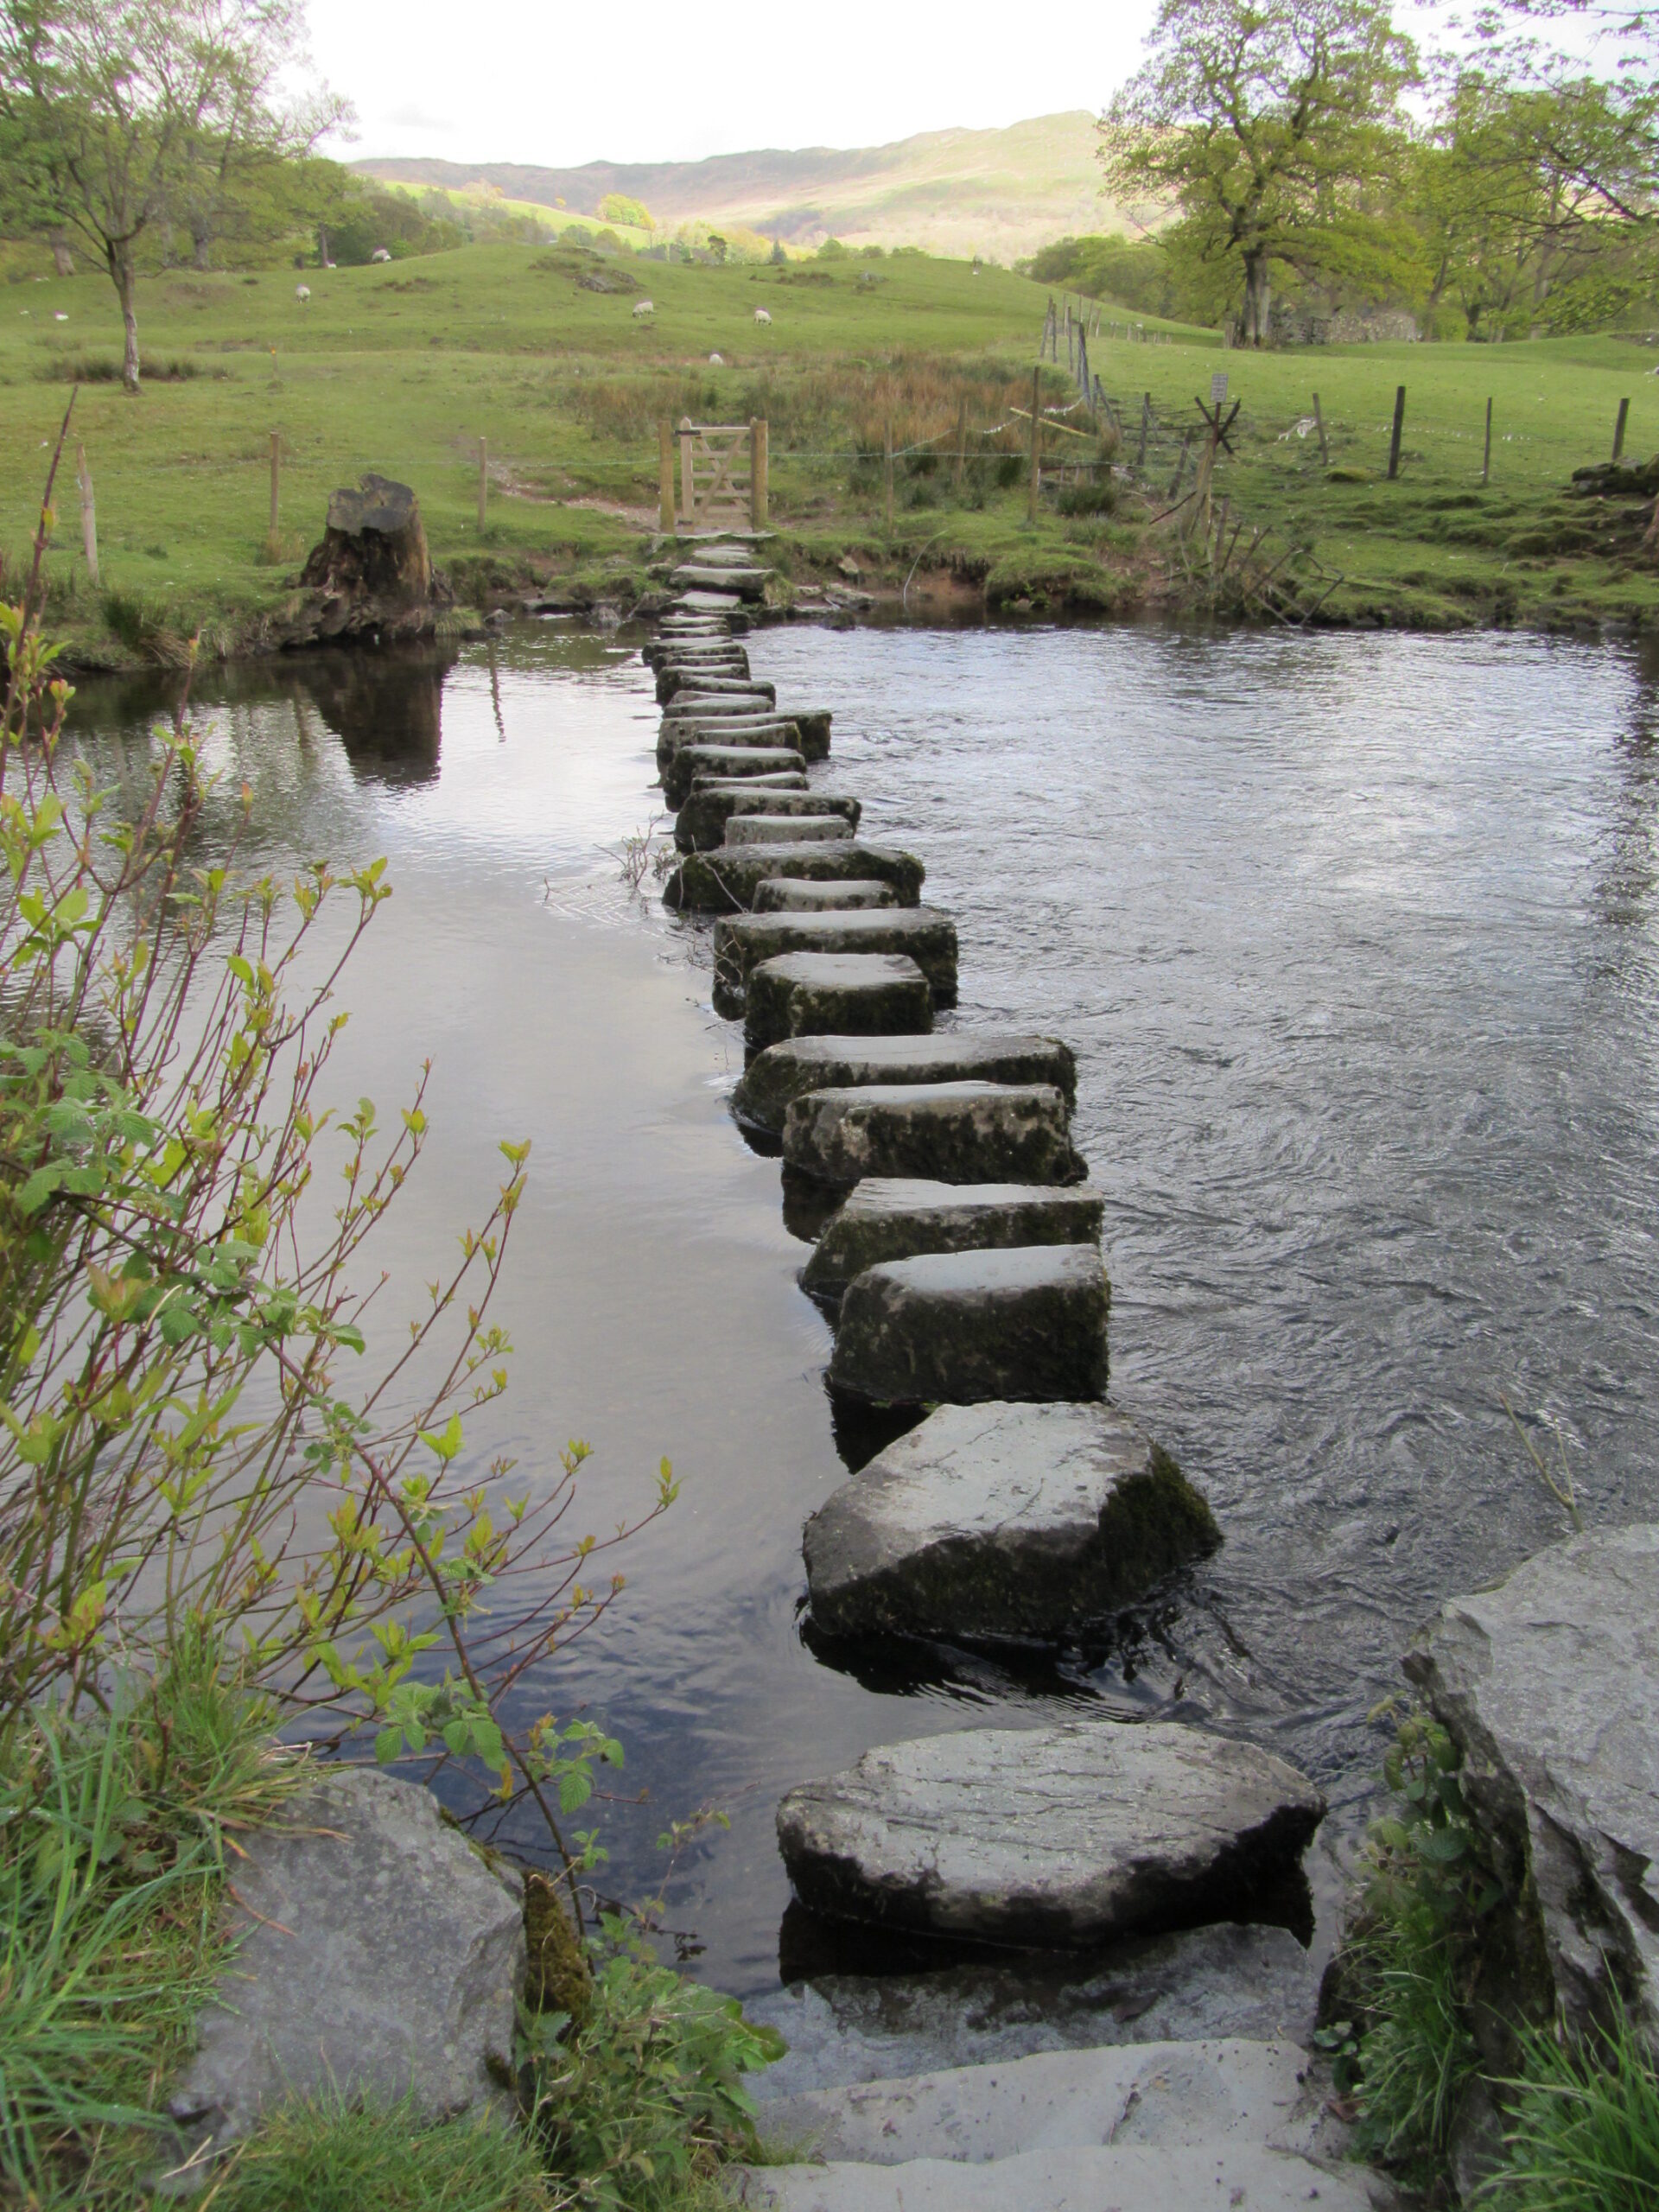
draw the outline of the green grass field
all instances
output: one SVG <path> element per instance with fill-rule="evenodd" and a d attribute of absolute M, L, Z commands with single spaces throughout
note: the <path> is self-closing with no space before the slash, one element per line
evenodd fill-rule
<path fill-rule="evenodd" d="M 257 644 L 259 621 L 291 601 L 299 558 L 320 534 L 330 491 L 371 467 L 416 486 L 435 558 L 457 569 L 467 597 L 493 580 L 641 567 L 655 519 L 658 417 L 769 418 L 779 557 L 803 570 L 853 545 L 877 574 L 901 575 L 915 557 L 1019 591 L 1107 605 L 1160 597 L 1163 543 L 1131 494 L 1115 519 L 1047 514 L 1032 532 L 1017 455 L 1027 433 L 1008 409 L 1027 393 L 1046 292 L 1009 272 L 906 255 L 772 270 L 605 262 L 562 251 L 497 245 L 372 268 L 303 272 L 310 302 L 296 299 L 296 272 L 158 276 L 142 288 L 141 336 L 154 378 L 136 400 L 106 380 L 83 383 L 73 422 L 96 486 L 101 592 L 87 588 L 73 478 L 60 486 L 52 563 L 54 613 L 93 658 L 120 659 L 135 603 L 176 636 L 204 626 L 212 649 Z M 1572 467 L 1608 455 L 1618 400 L 1631 398 L 1627 455 L 1659 452 L 1659 387 L 1647 348 L 1611 338 L 1489 346 L 1378 346 L 1224 355 L 1212 334 L 1147 326 L 1166 342 L 1096 341 L 1094 365 L 1128 420 L 1132 458 L 1141 392 L 1150 390 L 1159 430 L 1148 473 L 1154 491 L 1217 368 L 1242 404 L 1236 460 L 1224 460 L 1216 483 L 1238 518 L 1295 532 L 1347 580 L 1329 610 L 1347 619 L 1426 621 L 1639 615 L 1659 607 L 1659 587 L 1642 565 L 1582 543 L 1585 504 L 1562 499 Z M 108 283 L 92 274 L 0 286 L 0 543 L 13 566 L 23 553 L 72 370 L 114 364 L 119 328 Z M 952 471 L 906 448 L 950 444 L 965 402 L 973 448 L 989 456 L 958 493 Z M 273 562 L 266 546 L 270 434 L 283 439 L 282 542 Z M 1402 480 L 1382 483 L 1394 386 L 1408 391 Z M 885 532 L 879 453 L 888 419 L 900 450 L 893 535 Z M 1335 480 L 1295 429 L 1319 388 Z M 493 486 L 485 537 L 476 520 L 478 438 L 487 439 Z M 1496 398 L 1491 484 L 1479 490 L 1484 405 Z M 657 303 L 652 320 L 633 317 L 636 287 Z M 601 293 L 579 281 L 598 271 L 621 286 Z M 1046 396 L 1065 400 L 1063 365 Z M 1054 449 L 1090 450 L 1055 432 Z"/>

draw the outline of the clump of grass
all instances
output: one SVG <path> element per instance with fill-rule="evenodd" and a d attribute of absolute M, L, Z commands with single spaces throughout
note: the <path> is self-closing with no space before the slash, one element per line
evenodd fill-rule
<path fill-rule="evenodd" d="M 1529 2030 L 1522 2034 L 1522 2074 L 1502 2085 L 1514 2098 L 1506 2139 L 1506 2164 L 1487 2183 L 1480 2200 L 1517 2212 L 1649 2212 L 1659 2201 L 1659 2079 L 1653 2056 L 1616 1998 L 1613 2024 L 1590 2041 L 1564 2044 L 1548 2033 Z"/>
<path fill-rule="evenodd" d="M 201 2202 L 207 2212 L 553 2212 L 562 2202 L 549 2189 L 533 2143 L 519 2130 L 471 2117 L 441 2124 L 423 2120 L 410 2101 L 381 2109 L 353 2107 L 336 2097 L 289 2105 L 265 2123 Z"/>
<path fill-rule="evenodd" d="M 122 380 L 123 365 L 118 356 L 67 352 L 53 353 L 36 365 L 36 379 L 46 383 L 118 384 Z M 205 376 L 223 379 L 228 372 L 220 366 L 205 366 L 192 356 L 181 355 L 144 361 L 142 372 L 143 381 L 152 383 L 187 382 Z"/>
<path fill-rule="evenodd" d="M 168 609 L 133 591 L 112 589 L 103 594 L 103 611 L 105 626 L 132 653 L 157 666 L 183 666 L 190 658 L 189 644 L 170 625 Z"/>

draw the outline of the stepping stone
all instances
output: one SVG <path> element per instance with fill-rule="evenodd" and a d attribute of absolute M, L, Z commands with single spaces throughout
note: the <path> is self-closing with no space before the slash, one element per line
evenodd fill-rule
<path fill-rule="evenodd" d="M 953 1937 L 1045 1948 L 1085 1948 L 1127 1934 L 1249 1916 L 1255 1903 L 1294 1870 L 1325 1810 L 1324 1798 L 1294 1767 L 1255 1745 L 1177 1725 L 1084 1720 L 1037 1732 L 971 1728 L 873 1750 L 846 1771 L 790 1790 L 776 1816 L 780 1851 L 801 1901 L 820 1913 Z"/>
<path fill-rule="evenodd" d="M 775 687 L 772 683 L 735 675 L 717 674 L 677 664 L 669 664 L 658 673 L 656 688 L 658 701 L 665 706 L 682 691 L 701 696 L 747 698 L 771 707 L 776 704 Z"/>
<path fill-rule="evenodd" d="M 895 911 L 835 911 L 812 915 L 780 912 L 724 916 L 715 925 L 714 956 L 715 995 L 734 998 L 741 994 L 747 974 L 757 963 L 785 952 L 852 953 L 905 953 L 915 960 L 927 976 L 938 1007 L 954 1005 L 957 993 L 957 936 L 954 919 L 934 908 L 918 906 Z"/>
<path fill-rule="evenodd" d="M 755 887 L 753 911 L 757 912 L 815 912 L 895 907 L 899 902 L 891 886 L 881 882 L 853 880 L 823 884 L 769 877 Z"/>
<path fill-rule="evenodd" d="M 727 2169 L 734 2202 L 760 2212 L 1224 2212 L 1227 2207 L 1264 2212 L 1372 2212 L 1379 2202 L 1353 2167 L 1337 2168 L 1267 2146 L 1246 2144 L 1220 2151 L 1210 2145 L 1173 2150 L 1116 2142 L 1088 2147 L 1039 2148 L 986 2164 L 964 2165 L 948 2159 L 920 2159 L 890 2167 L 843 2162 Z"/>
<path fill-rule="evenodd" d="M 901 906 L 917 906 L 925 870 L 916 855 L 893 849 L 867 845 L 855 840 L 801 849 L 772 845 L 701 852 L 688 855 L 666 880 L 664 902 L 672 909 L 729 913 L 751 909 L 758 884 L 767 878 L 784 877 L 820 881 L 875 880 L 890 883 Z M 678 805 L 691 780 L 684 763 L 719 772 L 721 760 L 739 758 L 740 748 L 683 747 L 664 779 L 671 805 Z M 773 754 L 758 752 L 753 758 L 775 768 L 786 763 Z M 798 755 L 792 755 L 792 765 L 803 765 Z"/>
<path fill-rule="evenodd" d="M 705 589 L 723 597 L 728 588 L 744 600 L 757 601 L 761 599 L 772 571 L 760 567 L 699 562 L 683 563 L 675 569 L 671 580 L 675 587 L 687 593 L 688 597 L 703 597 Z"/>
<path fill-rule="evenodd" d="M 1087 1166 L 1071 1146 L 1065 1096 L 1053 1086 L 964 1081 L 818 1087 L 791 1100 L 784 1116 L 782 1152 L 786 1164 L 821 1181 L 850 1185 L 868 1176 L 915 1178 L 968 1184 L 1001 1180 L 1068 1185 L 1084 1181 Z"/>
<path fill-rule="evenodd" d="M 713 709 L 694 708 L 676 698 L 664 715 L 659 728 L 658 749 L 659 766 L 666 747 L 709 736 L 715 741 L 729 741 L 726 732 L 740 728 L 753 732 L 786 729 L 796 732 L 801 748 L 810 760 L 820 760 L 830 757 L 831 718 L 828 713 L 755 712 L 740 702 L 716 702 Z M 741 706 L 742 712 L 727 711 Z"/>
<path fill-rule="evenodd" d="M 658 672 L 670 667 L 712 675 L 734 673 L 747 678 L 750 673 L 747 650 L 724 634 L 715 639 L 654 639 L 642 649 L 642 658 Z"/>
<path fill-rule="evenodd" d="M 902 955 L 868 954 L 844 956 L 798 952 L 763 960 L 751 971 L 746 1004 L 745 1035 L 751 1046 L 761 1048 L 786 1037 L 819 1032 L 874 1034 L 907 1033 L 931 1028 L 932 1000 L 926 977 L 914 961 Z"/>
<path fill-rule="evenodd" d="M 953 1185 L 930 1179 L 871 1177 L 856 1185 L 823 1232 L 801 1277 L 804 1287 L 820 1300 L 834 1305 L 852 1279 L 872 1265 L 925 1253 L 1100 1242 L 1103 1207 L 1102 1194 L 1087 1185 L 1057 1186 L 1004 1183 Z"/>
<path fill-rule="evenodd" d="M 698 775 L 729 779 L 785 772 L 804 775 L 806 763 L 797 749 L 783 747 L 750 747 L 740 745 L 697 745 L 680 747 L 661 777 L 667 804 L 677 810 L 684 803 Z M 729 908 L 737 903 L 733 896 L 711 889 L 710 899 Z M 669 905 L 679 903 L 665 894 Z M 670 877 L 671 887 L 677 878 Z"/>
<path fill-rule="evenodd" d="M 775 700 L 748 689 L 724 692 L 703 690 L 702 679 L 692 673 L 664 705 L 663 724 L 686 720 L 703 720 L 737 717 L 756 720 L 796 719 L 791 714 L 780 716 L 775 710 Z"/>
<path fill-rule="evenodd" d="M 728 616 L 741 614 L 742 597 L 736 590 L 695 588 L 680 592 L 675 604 L 690 613 Z"/>
<path fill-rule="evenodd" d="M 834 1038 L 804 1039 L 774 1047 L 752 1063 L 738 1084 L 732 1104 L 740 1121 L 773 1135 L 781 1133 L 789 1104 L 810 1090 L 874 1084 L 912 1085 L 975 1080 L 1005 1084 L 1044 1084 L 1058 1090 L 1069 1109 L 1076 1098 L 1076 1062 L 1071 1049 L 1058 1039 L 1033 1035 L 957 1033 L 913 1040 L 850 1041 L 843 1050 Z M 756 894 L 754 912 L 761 909 L 762 886 Z"/>
<path fill-rule="evenodd" d="M 706 782 L 689 798 L 675 824 L 675 841 L 682 851 L 716 849 L 724 842 L 727 822 L 734 817 L 753 815 L 774 820 L 780 816 L 838 816 L 847 823 L 849 832 L 856 829 L 861 810 L 857 799 L 811 792 L 803 775 L 793 789 L 779 787 L 768 779 L 720 785 Z"/>
<path fill-rule="evenodd" d="M 788 718 L 773 716 L 764 718 L 721 718 L 663 726 L 658 734 L 655 758 L 659 774 L 666 773 L 678 752 L 690 745 L 709 743 L 734 747 L 788 747 L 807 757 L 795 723 Z"/>
<path fill-rule="evenodd" d="M 829 1378 L 833 1388 L 865 1401 L 882 1404 L 976 1403 L 991 1400 L 1082 1401 L 1104 1398 L 1108 1377 L 1107 1337 L 1109 1288 L 1098 1247 L 1085 1243 L 931 1254 L 875 1265 L 855 1278 L 843 1294 Z"/>
<path fill-rule="evenodd" d="M 1171 1459 L 1119 1409 L 1097 1403 L 943 1405 L 844 1484 L 805 1524 L 804 1550 L 814 1624 L 830 1635 L 892 1634 L 937 1637 L 1065 1639 L 1145 1598 L 1180 1567 L 1217 1547 L 1221 1538 L 1207 1504 Z"/>
<path fill-rule="evenodd" d="M 728 848 L 760 843 L 791 844 L 832 842 L 853 837 L 853 827 L 844 816 L 838 814 L 803 814 L 793 816 L 734 815 L 727 823 L 725 842 Z"/>

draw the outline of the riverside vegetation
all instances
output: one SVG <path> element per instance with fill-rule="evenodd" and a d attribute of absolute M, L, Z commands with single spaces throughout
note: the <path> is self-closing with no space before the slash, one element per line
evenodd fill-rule
<path fill-rule="evenodd" d="M 203 653 L 255 651 L 294 601 L 298 567 L 334 488 L 371 466 L 416 487 L 431 546 L 464 609 L 535 584 L 626 607 L 645 588 L 657 511 L 658 421 L 769 419 L 775 563 L 798 584 L 855 563 L 867 588 L 949 592 L 995 607 L 1129 608 L 1184 604 L 1160 513 L 1179 442 L 1219 369 L 1243 410 L 1214 484 L 1237 518 L 1307 550 L 1338 584 L 1318 619 L 1447 626 L 1495 620 L 1566 625 L 1653 619 L 1659 571 L 1639 546 L 1647 502 L 1570 496 L 1572 470 L 1608 456 L 1620 400 L 1630 399 L 1626 451 L 1659 452 L 1659 394 L 1648 348 L 1617 335 L 1573 335 L 1496 346 L 1384 345 L 1223 353 L 1217 333 L 1105 310 L 1090 361 L 1126 423 L 1122 448 L 1049 429 L 1048 459 L 1090 465 L 1027 522 L 1025 418 L 1048 290 L 1010 271 L 903 253 L 754 267 L 629 263 L 584 251 L 496 244 L 381 265 L 308 271 L 309 301 L 298 301 L 291 273 L 160 272 L 137 284 L 145 342 L 175 372 L 129 399 L 118 387 L 119 324 L 108 283 L 92 274 L 12 284 L 0 323 L 0 544 L 20 563 L 34 520 L 22 493 L 60 414 L 66 382 L 81 380 L 75 425 L 95 486 L 101 578 L 93 588 L 82 556 L 73 486 L 64 485 L 45 569 L 53 622 L 82 663 L 119 667 L 181 658 L 198 632 Z M 1101 460 L 1135 461 L 1142 395 L 1150 393 L 1154 436 L 1139 486 L 1103 474 Z M 1394 389 L 1408 387 L 1400 480 L 1385 481 Z M 283 455 L 279 540 L 267 539 L 271 435 Z M 1045 370 L 1045 404 L 1067 409 L 1077 397 L 1064 362 Z M 491 494 L 484 532 L 477 520 L 478 439 L 486 439 Z M 881 456 L 888 422 L 898 454 L 889 531 Z M 1491 482 L 1481 483 L 1486 398 L 1494 399 Z M 1313 606 L 1325 583 L 1299 594 L 1290 559 L 1287 606 Z M 1316 389 L 1330 449 L 1324 463 L 1312 419 Z M 965 418 L 970 461 L 957 480 L 957 434 Z"/>
<path fill-rule="evenodd" d="M 666 2207 L 698 2202 L 721 2155 L 753 2145 L 742 2075 L 777 2050 L 733 2005 L 656 1963 L 643 1917 L 594 1922 L 584 1878 L 603 1854 L 569 1822 L 623 1750 L 593 1723 L 547 1713 L 514 1732 L 500 1717 L 508 1691 L 545 1681 L 559 1651 L 601 1620 L 623 1586 L 602 1557 L 629 1534 L 573 1535 L 585 1446 L 516 1496 L 507 1460 L 484 1461 L 467 1429 L 505 1387 L 511 1346 L 486 1316 L 525 1179 L 525 1147 L 508 1141 L 497 1202 L 388 1354 L 369 1349 L 365 1248 L 424 1149 L 422 1084 L 385 1130 L 366 1099 L 343 1117 L 323 1097 L 349 957 L 391 891 L 376 862 L 340 879 L 321 862 L 289 887 L 221 864 L 196 865 L 199 836 L 245 821 L 248 803 L 209 778 L 183 710 L 118 785 L 101 789 L 62 731 L 68 690 L 39 624 L 51 474 L 33 563 L 0 620 L 10 671 L 0 739 L 0 950 L 6 1008 L 0 1089 L 0 2202 L 44 2209 L 143 2200 L 169 2139 L 159 2108 L 226 1953 L 220 1909 L 238 1838 L 305 1786 L 310 1745 L 360 1738 L 383 1763 L 409 1752 L 467 1766 L 480 1800 L 533 1798 L 546 1821 L 552 1871 L 527 1886 L 564 1971 L 533 1978 L 523 2020 L 522 2130 L 425 2126 L 411 2113 L 313 2106 L 274 2120 L 215 2173 L 203 2200 L 230 2208 L 355 2206 L 371 2170 L 378 2202 L 399 2208 Z M 676 1495 L 664 1464 L 652 1516 Z"/>

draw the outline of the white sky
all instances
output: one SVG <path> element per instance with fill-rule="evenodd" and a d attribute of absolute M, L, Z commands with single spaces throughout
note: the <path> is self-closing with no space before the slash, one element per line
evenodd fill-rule
<path fill-rule="evenodd" d="M 428 155 L 461 162 L 501 159 L 559 167 L 590 162 L 688 160 L 753 149 L 872 145 L 947 126 L 995 127 L 1064 109 L 1098 109 L 1135 67 L 1155 0 L 1106 0 L 1064 17 L 1033 16 L 976 0 L 921 6 L 913 0 L 839 0 L 832 6 L 734 0 L 715 6 L 639 0 L 575 9 L 537 0 L 489 0 L 468 9 L 448 0 L 308 0 L 312 49 L 321 74 L 358 109 L 358 137 L 344 149 L 352 156 Z"/>

